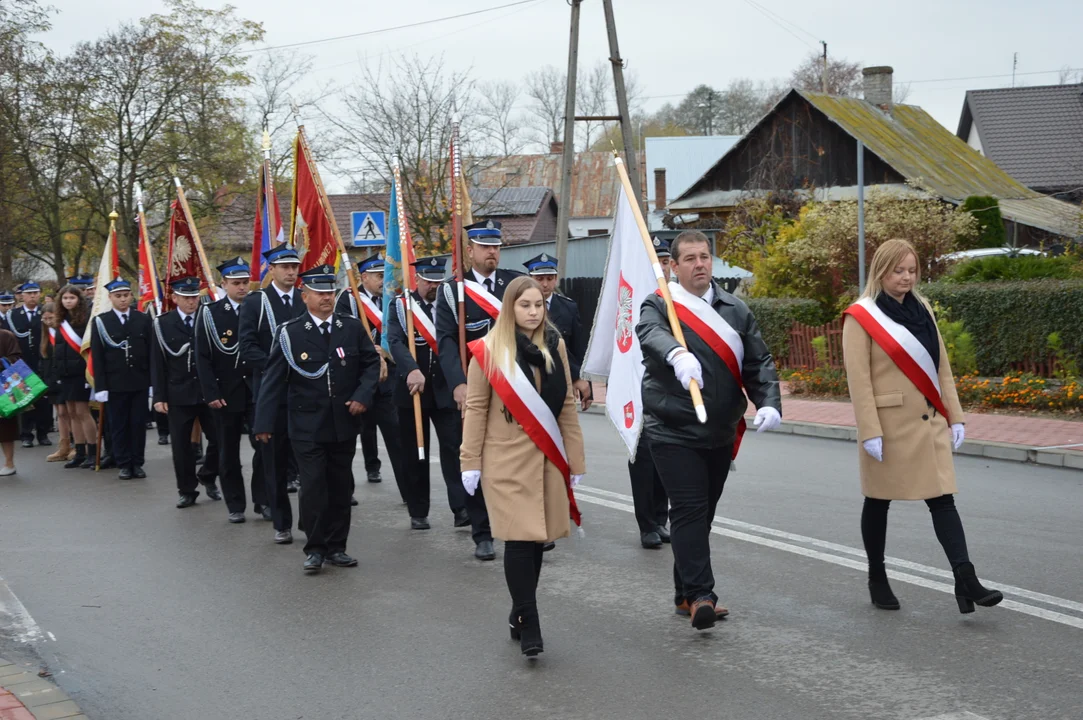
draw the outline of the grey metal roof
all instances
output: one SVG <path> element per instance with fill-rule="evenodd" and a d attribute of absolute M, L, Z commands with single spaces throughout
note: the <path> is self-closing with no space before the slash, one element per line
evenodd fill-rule
<path fill-rule="evenodd" d="M 1028 187 L 1046 189 L 1083 187 L 1083 84 L 974 90 L 967 91 L 957 136 L 966 141 L 972 125 L 976 125 L 983 153 L 1014 178 Z"/>
<path fill-rule="evenodd" d="M 503 187 L 501 188 L 474 188 L 470 193 L 473 206 L 473 214 L 484 217 L 517 216 L 532 216 L 536 215 L 551 192 L 548 187 Z"/>
<path fill-rule="evenodd" d="M 648 200 L 653 208 L 655 203 L 654 169 L 661 168 L 666 169 L 666 193 L 669 197 L 663 199 L 663 204 L 678 197 L 711 167 L 734 145 L 739 141 L 741 136 L 723 136 L 646 137 L 646 171 Z"/>

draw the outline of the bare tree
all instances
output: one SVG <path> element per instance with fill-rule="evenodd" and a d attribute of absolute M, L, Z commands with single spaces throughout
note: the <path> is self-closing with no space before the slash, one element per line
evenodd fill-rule
<path fill-rule="evenodd" d="M 1059 70 L 1058 84 L 1063 85 L 1083 83 L 1083 68 L 1075 68 L 1065 65 Z"/>
<path fill-rule="evenodd" d="M 538 141 L 548 147 L 550 143 L 560 142 L 563 136 L 563 122 L 565 111 L 567 75 L 551 65 L 547 65 L 539 70 L 533 71 L 527 75 L 525 82 L 526 93 L 531 102 L 529 112 L 533 120 L 531 124 L 537 135 Z"/>
<path fill-rule="evenodd" d="M 829 58 L 827 70 L 827 94 L 848 97 L 861 97 L 863 85 L 862 67 L 860 62 L 850 62 L 843 58 Z M 819 92 L 823 91 L 823 57 L 816 53 L 810 53 L 805 59 L 791 74 L 790 83 L 795 88 L 806 91 Z"/>
<path fill-rule="evenodd" d="M 518 154 L 524 149 L 528 142 L 524 134 L 524 120 L 516 108 L 520 97 L 520 89 L 515 83 L 504 81 L 496 81 L 483 84 L 479 86 L 473 113 L 479 125 L 479 141 L 486 145 L 481 150 L 490 154 L 508 156 Z"/>

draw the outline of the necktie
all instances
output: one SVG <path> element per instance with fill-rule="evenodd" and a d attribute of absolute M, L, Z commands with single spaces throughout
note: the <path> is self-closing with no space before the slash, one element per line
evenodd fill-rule
<path fill-rule="evenodd" d="M 491 293 L 493 290 L 492 280 L 490 278 L 486 278 L 484 281 L 484 285 L 485 285 L 487 291 Z"/>
<path fill-rule="evenodd" d="M 329 347 L 330 343 L 330 337 L 331 333 L 329 320 L 324 322 L 320 323 L 320 330 L 323 337 Z"/>
<path fill-rule="evenodd" d="M 121 322 L 122 326 L 125 326 L 127 321 L 127 314 L 121 314 Z"/>
<path fill-rule="evenodd" d="M 286 310 L 288 313 L 291 309 L 290 295 L 283 294 L 281 297 Z"/>
<path fill-rule="evenodd" d="M 191 330 L 193 324 L 193 320 L 191 316 L 189 316 L 185 318 L 185 324 L 188 329 Z"/>

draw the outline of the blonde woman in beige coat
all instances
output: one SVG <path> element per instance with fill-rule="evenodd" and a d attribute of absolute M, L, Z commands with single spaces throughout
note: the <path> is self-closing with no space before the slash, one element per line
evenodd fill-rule
<path fill-rule="evenodd" d="M 952 453 L 965 439 L 964 420 L 946 350 L 927 302 L 919 295 L 920 263 L 912 244 L 898 239 L 885 242 L 874 254 L 862 298 L 846 311 L 843 330 L 843 347 L 849 390 L 857 421 L 862 492 L 865 498 L 860 527 L 869 565 L 868 585 L 872 602 L 877 608 L 895 610 L 900 606 L 888 583 L 884 562 L 888 508 L 891 500 L 924 500 L 931 512 L 933 527 L 955 574 L 955 595 L 961 613 L 973 613 L 975 604 L 990 607 L 1002 601 L 1002 593 L 982 586 L 969 559 L 964 531 L 953 497 L 957 491 Z"/>
<path fill-rule="evenodd" d="M 472 343 L 460 460 L 464 487 L 472 496 L 481 483 L 494 536 L 505 541 L 504 571 L 513 606 L 509 621 L 512 639 L 519 640 L 522 653 L 531 658 L 544 651 L 536 599 L 544 543 L 569 535 L 569 515 L 578 517 L 571 491 L 585 473 L 583 438 L 577 416 L 566 349 L 558 331 L 548 323 L 545 301 L 537 281 L 525 276 L 512 281 L 505 292 L 500 315 L 486 338 Z M 547 415 L 550 431 L 558 436 L 565 450 L 568 479 L 523 426 L 539 433 L 544 424 L 533 420 Z M 515 407 L 509 409 L 502 398 L 516 384 L 501 381 L 513 377 L 532 384 L 534 389 L 512 396 Z M 545 405 L 541 412 L 524 413 L 516 399 L 531 395 L 535 410 Z"/>

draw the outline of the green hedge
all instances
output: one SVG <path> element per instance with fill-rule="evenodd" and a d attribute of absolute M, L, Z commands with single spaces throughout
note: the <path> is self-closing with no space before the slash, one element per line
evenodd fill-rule
<path fill-rule="evenodd" d="M 790 330 L 795 321 L 815 326 L 828 322 L 831 318 L 825 318 L 823 309 L 817 301 L 801 299 L 744 298 L 755 317 L 768 348 L 776 358 L 788 356 Z"/>
<path fill-rule="evenodd" d="M 1059 332 L 1067 351 L 1078 359 L 1083 360 L 1083 280 L 1038 280 L 1025 282 L 976 283 L 937 283 L 922 285 L 922 291 L 929 300 L 949 309 L 952 321 L 962 321 L 966 330 L 973 334 L 976 342 L 978 370 L 981 375 L 998 376 L 1009 372 L 1012 363 L 1030 359 L 1037 361 L 1048 358 L 1047 339 L 1051 332 Z"/>
<path fill-rule="evenodd" d="M 1033 255 L 1007 256 L 1002 255 L 974 259 L 958 263 L 943 281 L 965 283 L 1007 281 L 1025 281 L 1041 279 L 1065 279 L 1078 278 L 1083 269 L 1075 258 L 1067 256 L 1050 257 Z"/>

